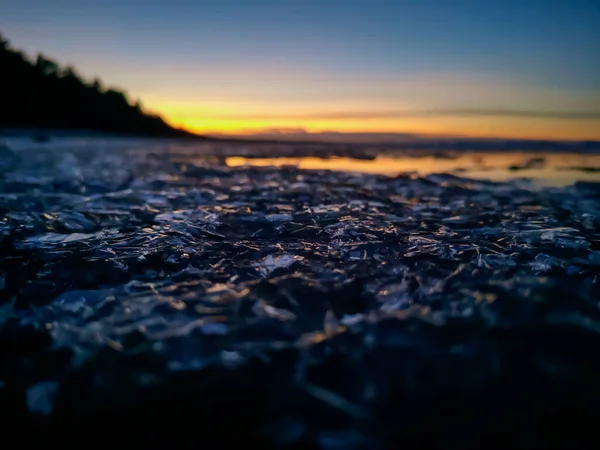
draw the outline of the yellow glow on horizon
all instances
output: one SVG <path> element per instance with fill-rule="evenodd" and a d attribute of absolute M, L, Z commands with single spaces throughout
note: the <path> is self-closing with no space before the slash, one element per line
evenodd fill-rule
<path fill-rule="evenodd" d="M 600 93 L 595 91 L 570 92 L 520 84 L 515 82 L 469 76 L 432 75 L 406 79 L 374 80 L 341 80 L 335 83 L 326 77 L 321 79 L 317 76 L 291 77 L 285 74 L 270 78 L 264 74 L 248 75 L 242 71 L 239 79 L 210 83 L 205 91 L 202 84 L 191 93 L 176 85 L 172 91 L 145 92 L 142 98 L 151 109 L 158 112 L 172 125 L 201 134 L 220 134 L 243 135 L 273 129 L 302 129 L 309 133 L 329 131 L 352 133 L 406 133 L 484 137 L 562 140 L 600 140 L 600 120 L 593 120 L 477 115 L 471 117 L 446 115 L 423 117 L 393 117 L 385 111 L 411 111 L 444 110 L 444 105 L 467 105 L 466 109 L 512 111 L 576 111 L 593 113 L 599 109 Z M 273 80 L 273 86 L 268 85 L 269 80 Z"/>
<path fill-rule="evenodd" d="M 441 117 L 405 119 L 379 119 L 375 120 L 355 119 L 340 120 L 288 119 L 274 121 L 266 119 L 246 120 L 208 117 L 186 118 L 179 118 L 175 115 L 167 118 L 168 122 L 174 126 L 202 134 L 221 134 L 244 135 L 271 129 L 302 129 L 310 133 L 333 131 L 351 133 L 410 133 L 440 135 L 456 135 L 476 137 L 572 140 L 591 140 L 600 139 L 600 123 L 596 120 L 576 120 L 514 118 L 466 117 L 455 118 Z"/>
<path fill-rule="evenodd" d="M 385 105 L 371 101 L 341 102 L 329 105 L 321 102 L 275 104 L 264 101 L 252 101 L 216 100 L 200 103 L 194 98 L 177 97 L 173 98 L 150 96 L 146 103 L 152 111 L 159 113 L 170 125 L 201 134 L 220 134 L 243 135 L 270 129 L 301 129 L 311 133 L 330 131 L 353 133 L 407 133 L 497 138 L 512 138 L 562 140 L 600 140 L 600 120 L 578 120 L 500 116 L 474 116 L 386 117 L 377 117 L 377 111 L 386 111 Z M 365 117 L 331 118 L 330 111 L 345 112 L 360 111 L 365 113 Z M 397 109 L 408 111 L 421 109 L 414 105 L 402 104 Z"/>

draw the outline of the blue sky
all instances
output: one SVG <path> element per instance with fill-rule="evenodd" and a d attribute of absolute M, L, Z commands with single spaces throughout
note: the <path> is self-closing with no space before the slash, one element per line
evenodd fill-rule
<path fill-rule="evenodd" d="M 41 51 L 63 63 L 72 63 L 85 77 L 99 76 L 110 85 L 117 85 L 173 121 L 196 128 L 232 129 L 244 125 L 243 118 L 247 115 L 246 128 L 294 126 L 316 129 L 332 128 L 367 131 L 408 131 L 416 126 L 420 131 L 465 132 L 462 118 L 418 118 L 407 120 L 406 113 L 427 110 L 518 110 L 572 112 L 600 111 L 600 0 L 525 0 L 481 1 L 323 0 L 285 1 L 281 0 L 155 1 L 22 0 L 0 4 L 0 30 L 16 46 L 31 54 Z M 594 124 L 587 120 L 560 124 L 536 118 L 528 134 L 560 129 L 590 133 Z M 318 116 L 359 116 L 362 110 L 371 115 L 398 110 L 397 119 L 361 121 L 355 118 L 318 123 Z M 502 128 L 515 128 L 515 117 L 499 117 L 492 119 Z M 486 115 L 484 128 L 494 130 L 490 117 Z M 279 111 L 288 119 L 275 120 Z"/>

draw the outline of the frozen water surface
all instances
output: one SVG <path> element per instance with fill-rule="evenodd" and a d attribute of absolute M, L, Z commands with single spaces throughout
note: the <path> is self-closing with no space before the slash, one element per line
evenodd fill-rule
<path fill-rule="evenodd" d="M 18 412 L 30 425 L 85 426 L 85 420 L 114 424 L 113 417 L 144 416 L 143 437 L 150 444 L 167 417 L 196 422 L 194 430 L 211 449 L 228 441 L 258 444 L 265 448 L 395 448 L 427 429 L 422 445 L 441 448 L 451 438 L 468 448 L 480 448 L 488 433 L 502 433 L 510 444 L 529 448 L 560 435 L 567 417 L 576 423 L 568 432 L 587 433 L 587 421 L 600 413 L 600 361 L 600 186 L 595 155 L 464 154 L 354 160 L 322 159 L 283 161 L 251 159 L 233 144 L 126 141 L 53 142 L 36 145 L 14 139 L 0 150 L 0 405 Z"/>

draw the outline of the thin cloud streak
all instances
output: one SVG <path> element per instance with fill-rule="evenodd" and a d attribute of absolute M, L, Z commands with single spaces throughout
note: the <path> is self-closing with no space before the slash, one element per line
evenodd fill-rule
<path fill-rule="evenodd" d="M 315 115 L 310 118 L 331 119 L 372 119 L 395 118 L 449 117 L 509 117 L 532 118 L 557 119 L 578 120 L 596 120 L 600 119 L 600 111 L 596 112 L 573 112 L 551 111 L 534 111 L 512 110 L 478 109 L 441 109 L 437 110 L 403 111 L 357 112 Z"/>
<path fill-rule="evenodd" d="M 571 111 L 534 111 L 499 109 L 431 109 L 433 110 L 409 111 L 369 111 L 331 112 L 293 115 L 285 114 L 213 114 L 204 118 L 234 120 L 361 120 L 366 120 L 439 117 L 503 117 L 541 119 L 580 120 L 600 120 L 600 111 L 583 112 Z"/>

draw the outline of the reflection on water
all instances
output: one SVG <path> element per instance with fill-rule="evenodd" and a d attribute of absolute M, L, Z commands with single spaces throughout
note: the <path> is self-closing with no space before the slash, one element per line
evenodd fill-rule
<path fill-rule="evenodd" d="M 543 155 L 528 153 L 472 153 L 455 155 L 451 157 L 429 156 L 415 156 L 405 157 L 379 156 L 372 160 L 367 160 L 339 157 L 325 158 L 311 157 L 291 158 L 287 157 L 273 158 L 256 158 L 230 157 L 226 158 L 226 164 L 231 167 L 247 165 L 258 166 L 282 166 L 291 165 L 303 169 L 319 169 L 380 174 L 394 176 L 403 173 L 416 173 L 420 175 L 435 173 L 451 173 L 466 177 L 496 181 L 502 181 L 519 178 L 526 178 L 534 180 L 536 184 L 548 186 L 561 186 L 571 184 L 577 181 L 600 181 L 600 155 L 578 154 L 551 154 Z"/>
<path fill-rule="evenodd" d="M 17 151 L 42 151 L 54 153 L 68 152 L 86 154 L 102 153 L 108 150 L 119 150 L 128 158 L 140 153 L 168 153 L 173 162 L 221 165 L 224 161 L 230 167 L 246 165 L 259 166 L 279 166 L 292 165 L 304 169 L 319 169 L 380 174 L 393 176 L 403 173 L 415 173 L 421 175 L 436 173 L 450 173 L 470 178 L 500 181 L 522 178 L 532 179 L 538 186 L 563 186 L 579 181 L 589 181 L 600 182 L 600 154 L 513 152 L 482 152 L 435 151 L 407 150 L 355 148 L 352 154 L 368 158 L 380 151 L 380 155 L 371 160 L 348 157 L 289 156 L 299 154 L 321 155 L 348 154 L 348 150 L 340 149 L 327 144 L 304 147 L 281 143 L 256 144 L 230 143 L 215 141 L 200 142 L 176 139 L 124 138 L 84 137 L 54 138 L 47 142 L 33 142 L 30 136 L 20 137 L 0 137 L 0 142 Z M 258 158 L 263 155 L 282 155 L 275 158 Z"/>

